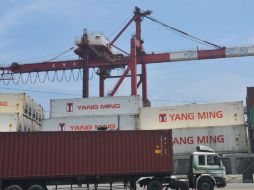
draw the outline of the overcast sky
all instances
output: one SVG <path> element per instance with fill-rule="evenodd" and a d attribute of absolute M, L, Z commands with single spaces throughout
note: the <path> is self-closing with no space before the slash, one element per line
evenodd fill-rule
<path fill-rule="evenodd" d="M 107 38 L 112 39 L 133 14 L 134 7 L 138 6 L 143 10 L 152 10 L 152 16 L 169 25 L 216 44 L 228 47 L 254 45 L 254 29 L 253 25 L 254 11 L 254 0 L 199 0 L 131 1 L 109 0 L 105 1 L 93 0 L 60 0 L 56 1 L 48 0 L 0 0 L 0 66 L 5 66 L 13 62 L 24 63 L 45 61 L 50 59 L 73 46 L 75 38 L 82 35 L 85 28 L 90 32 L 103 32 Z M 148 64 L 148 94 L 153 106 L 162 106 L 192 103 L 206 103 L 245 100 L 247 86 L 254 86 L 254 57 L 244 57 L 240 58 L 221 59 L 181 62 L 152 64 Z M 50 99 L 82 97 L 82 80 L 73 81 L 67 82 L 41 82 L 12 85 L 4 85 L 3 81 L 0 82 L 0 92 L 26 92 L 44 107 L 48 114 Z M 172 52 L 181 50 L 204 49 L 211 48 L 196 43 L 180 36 L 145 18 L 142 23 L 142 35 L 146 52 Z M 133 23 L 115 44 L 129 53 L 131 35 L 135 34 Z M 99 86 L 97 77 L 94 70 L 90 70 L 90 96 L 98 96 Z M 116 95 L 130 95 L 130 87 L 128 78 L 118 91 Z M 106 80 L 106 92 L 111 91 L 118 79 Z M 56 60 L 79 59 L 72 51 Z M 116 73 L 122 73 L 119 69 Z M 41 79 L 45 76 L 41 73 Z"/>

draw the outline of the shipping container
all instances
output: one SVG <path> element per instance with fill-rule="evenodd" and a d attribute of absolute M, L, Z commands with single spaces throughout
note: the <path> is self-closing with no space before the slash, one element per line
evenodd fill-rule
<path fill-rule="evenodd" d="M 247 95 L 246 99 L 247 113 L 247 119 L 248 131 L 249 141 L 250 139 L 251 152 L 254 152 L 254 87 L 247 87 Z"/>
<path fill-rule="evenodd" d="M 3 132 L 4 132 L 21 131 L 22 129 L 22 125 L 19 118 L 19 114 L 17 113 L 1 113 L 0 116 L 0 131 Z"/>
<path fill-rule="evenodd" d="M 244 125 L 244 110 L 242 100 L 237 102 L 216 103 L 212 104 L 193 104 L 178 106 L 163 107 L 151 108 L 141 108 L 140 115 L 140 129 L 144 130 L 163 129 L 186 128 L 199 128 L 213 126 L 235 126 Z"/>
<path fill-rule="evenodd" d="M 34 120 L 35 121 L 40 124 L 42 123 L 42 120 L 44 117 L 43 107 L 38 104 L 30 97 L 24 93 L 0 93 L 0 113 L 19 113 L 20 115 L 24 115 L 29 118 Z"/>
<path fill-rule="evenodd" d="M 17 113 L 0 113 L 0 132 L 12 132 L 31 131 L 36 131 L 40 130 L 41 126 L 32 120 L 24 116 Z"/>
<path fill-rule="evenodd" d="M 247 95 L 246 102 L 247 106 L 248 118 L 248 124 L 249 128 L 253 128 L 254 130 L 254 87 L 247 87 Z"/>
<path fill-rule="evenodd" d="M 179 154 L 188 154 L 195 150 L 198 145 L 203 145 L 208 146 L 214 149 L 218 152 L 225 153 L 232 153 L 249 152 L 249 149 L 246 132 L 246 128 L 243 126 L 222 126 L 220 127 L 208 127 L 199 129 L 195 128 L 181 129 L 173 129 L 172 136 L 173 142 L 173 149 L 174 155 Z"/>
<path fill-rule="evenodd" d="M 38 122 L 34 122 L 33 120 L 32 129 L 31 131 L 42 131 L 42 125 L 37 123 Z"/>
<path fill-rule="evenodd" d="M 113 115 L 120 114 L 118 115 L 131 114 L 139 114 L 139 110 L 142 106 L 142 101 L 140 97 L 138 96 L 124 96 L 120 97 L 99 97 L 87 98 L 67 99 L 63 99 L 51 100 L 50 103 L 50 118 L 57 117 L 76 116 L 107 115 Z"/>
<path fill-rule="evenodd" d="M 76 180 L 80 177 L 87 180 L 92 179 L 100 181 L 106 178 L 113 180 L 115 176 L 118 180 L 123 179 L 129 180 L 131 176 L 137 177 L 140 176 L 163 175 L 171 175 L 173 168 L 172 162 L 173 158 L 172 153 L 172 143 L 171 130 L 157 130 L 153 131 L 111 131 L 81 132 L 42 132 L 6 133 L 0 133 L 0 162 L 1 166 L 0 175 L 0 180 L 12 179 L 51 179 L 55 178 L 64 179 L 64 178 Z"/>
<path fill-rule="evenodd" d="M 140 128 L 139 125 L 140 125 L 139 120 L 139 115 L 121 115 L 119 116 L 120 118 L 119 130 L 136 130 Z"/>
<path fill-rule="evenodd" d="M 109 130 L 134 130 L 138 128 L 138 116 L 136 115 L 112 115 L 110 116 L 81 116 L 65 117 L 61 117 L 51 118 L 44 120 L 42 129 L 44 130 L 42 131 L 89 131 L 104 130 L 102 129 Z"/>
<path fill-rule="evenodd" d="M 31 100 L 30 97 L 26 96 L 25 97 L 25 93 L 0 93 L 0 113 L 15 113 L 26 114 L 28 113 L 28 109 L 24 109 L 27 108 L 31 104 Z"/>

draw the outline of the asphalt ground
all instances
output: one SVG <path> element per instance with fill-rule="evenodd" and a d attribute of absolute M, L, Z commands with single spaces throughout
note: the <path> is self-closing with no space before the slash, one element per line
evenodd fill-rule
<path fill-rule="evenodd" d="M 228 183 L 226 187 L 222 188 L 215 188 L 215 190 L 254 190 L 254 183 Z M 59 186 L 58 189 L 61 190 L 71 190 L 70 186 Z M 99 185 L 98 190 L 109 190 L 109 187 L 107 186 L 100 186 Z M 82 188 L 74 187 L 73 186 L 73 190 L 89 190 L 85 187 L 80 187 Z M 119 187 L 114 186 L 113 190 L 122 190 L 126 189 L 121 186 L 117 186 Z M 51 186 L 47 189 L 52 190 L 56 190 L 55 186 Z M 140 190 L 144 190 L 143 188 L 139 188 L 139 187 L 136 189 Z M 92 187 L 88 188 L 91 190 L 94 190 L 94 188 Z"/>
<path fill-rule="evenodd" d="M 231 183 L 226 186 L 227 187 L 221 188 L 214 188 L 218 190 L 220 190 L 218 189 L 223 190 L 254 190 L 254 183 Z"/>

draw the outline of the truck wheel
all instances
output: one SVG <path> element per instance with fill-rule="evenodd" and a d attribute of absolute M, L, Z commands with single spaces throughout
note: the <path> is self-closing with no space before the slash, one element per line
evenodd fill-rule
<path fill-rule="evenodd" d="M 11 185 L 7 187 L 6 190 L 23 190 L 23 188 L 19 185 Z"/>
<path fill-rule="evenodd" d="M 40 185 L 32 185 L 27 189 L 30 190 L 46 190 Z"/>
<path fill-rule="evenodd" d="M 162 190 L 162 185 L 159 181 L 155 180 L 152 180 L 152 182 L 151 180 L 147 186 L 147 190 Z"/>
<path fill-rule="evenodd" d="M 175 189 L 178 190 L 189 190 L 189 186 L 187 182 L 183 181 L 176 181 L 175 184 Z"/>
<path fill-rule="evenodd" d="M 201 180 L 198 184 L 198 190 L 214 190 L 214 183 L 212 181 L 208 180 Z"/>

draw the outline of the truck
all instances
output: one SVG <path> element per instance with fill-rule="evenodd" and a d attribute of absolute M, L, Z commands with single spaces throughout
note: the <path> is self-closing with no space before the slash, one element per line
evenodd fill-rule
<path fill-rule="evenodd" d="M 226 186 L 225 173 L 225 168 L 221 161 L 221 156 L 213 150 L 207 147 L 199 146 L 197 150 L 190 155 L 190 161 L 188 178 L 182 179 L 173 177 L 173 159 L 172 130 L 142 130 L 138 131 L 95 131 L 75 132 L 71 131 L 53 132 L 4 132 L 0 133 L 0 190 L 45 190 L 52 185 L 76 185 L 80 186 L 85 185 L 94 185 L 95 190 L 97 190 L 99 184 L 108 184 L 111 190 L 114 184 L 120 182 L 132 190 L 136 190 L 138 184 L 142 187 L 147 187 L 148 190 L 162 190 L 162 188 L 181 189 L 197 188 L 200 190 L 213 190 L 215 186 Z"/>

